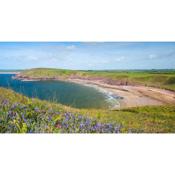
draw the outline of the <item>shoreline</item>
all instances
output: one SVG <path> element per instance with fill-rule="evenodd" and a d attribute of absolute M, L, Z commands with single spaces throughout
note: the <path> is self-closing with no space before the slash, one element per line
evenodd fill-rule
<path fill-rule="evenodd" d="M 81 80 L 77 79 L 72 80 L 68 79 L 68 81 L 81 84 L 84 85 L 86 84 L 91 85 L 95 85 L 106 90 L 107 91 L 113 93 L 113 94 L 118 96 L 123 97 L 123 99 L 119 99 L 120 105 L 120 109 L 132 107 L 147 106 L 158 106 L 168 104 L 175 104 L 175 92 L 170 91 L 162 89 L 156 88 L 151 87 L 141 86 L 122 85 L 110 85 L 99 82 L 95 81 L 97 82 L 86 80 Z"/>
<path fill-rule="evenodd" d="M 113 85 L 102 82 L 99 80 L 90 80 L 77 78 L 66 78 L 68 79 L 62 78 L 38 78 L 22 77 L 17 75 L 13 78 L 23 81 L 47 81 L 45 80 L 63 81 L 77 83 L 83 85 L 94 87 L 106 92 L 104 93 L 106 93 L 110 94 L 111 98 L 112 96 L 123 97 L 116 100 L 120 103 L 120 104 L 113 109 L 120 109 L 133 107 L 146 106 L 157 106 L 169 104 L 175 104 L 175 92 L 168 90 L 158 88 L 150 87 L 139 85 Z"/>
<path fill-rule="evenodd" d="M 69 79 L 65 80 L 59 80 L 62 81 L 73 83 L 79 84 L 83 86 L 87 86 L 93 88 L 94 88 L 98 91 L 106 95 L 107 99 L 105 99 L 109 101 L 109 103 L 111 103 L 110 109 L 112 110 L 113 108 L 113 110 L 116 109 L 121 109 L 120 99 L 122 99 L 122 97 L 115 93 L 110 91 L 109 90 L 99 86 L 95 84 L 90 84 L 88 83 L 75 81 L 71 79 L 70 80 Z"/>
<path fill-rule="evenodd" d="M 21 72 L 0 72 L 0 74 L 15 74 L 16 75 L 20 73 Z"/>

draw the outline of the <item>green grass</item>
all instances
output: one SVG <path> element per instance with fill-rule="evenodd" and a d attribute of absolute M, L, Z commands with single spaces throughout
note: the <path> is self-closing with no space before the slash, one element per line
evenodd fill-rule
<path fill-rule="evenodd" d="M 23 103 L 24 104 L 31 103 L 42 108 L 59 110 L 65 112 L 77 113 L 83 115 L 96 119 L 101 122 L 118 123 L 122 125 L 122 132 L 128 132 L 130 129 L 132 132 L 147 133 L 175 133 L 175 106 L 149 106 L 132 108 L 114 111 L 110 110 L 81 109 L 77 109 L 66 106 L 60 104 L 56 104 L 36 99 L 30 99 L 14 92 L 6 89 L 0 88 L 0 99 L 8 98 L 10 101 Z M 104 80 L 125 81 L 133 84 L 137 84 L 156 87 L 163 88 L 175 91 L 175 70 L 162 70 L 140 71 L 77 71 L 71 70 L 53 69 L 49 69 L 37 68 L 39 69 L 34 69 L 23 71 L 22 75 L 32 78 L 44 78 L 42 77 L 53 78 L 60 77 L 65 79 L 74 76 L 85 78 L 103 78 Z"/>
<path fill-rule="evenodd" d="M 175 106 L 170 106 L 142 107 L 132 108 L 120 110 L 113 111 L 109 110 L 99 110 L 76 109 L 66 106 L 60 104 L 56 104 L 45 101 L 43 101 L 36 99 L 31 99 L 19 94 L 14 92 L 14 91 L 8 89 L 0 88 L 0 104 L 4 99 L 8 99 L 10 102 L 15 103 L 17 102 L 26 105 L 30 104 L 34 107 L 36 106 L 44 110 L 55 110 L 63 112 L 69 112 L 84 115 L 97 120 L 100 122 L 107 123 L 107 122 L 114 123 L 118 123 L 122 125 L 122 132 L 128 132 L 130 129 L 132 132 L 147 133 L 175 133 Z"/>
<path fill-rule="evenodd" d="M 22 75 L 28 76 L 33 78 L 37 78 L 48 77 L 53 78 L 57 76 L 60 76 L 67 77 L 74 74 L 78 73 L 78 71 L 65 70 L 61 69 L 52 69 L 36 68 L 38 69 L 33 69 L 27 70 L 22 73 Z"/>
<path fill-rule="evenodd" d="M 171 90 L 175 90 L 175 70 L 164 70 L 136 71 L 82 71 L 58 69 L 49 69 L 39 68 L 37 69 L 33 69 L 22 72 L 22 75 L 32 78 L 41 78 L 45 77 L 52 78 L 60 77 L 65 79 L 71 77 L 69 76 L 74 76 L 86 78 L 88 77 L 93 78 L 104 78 L 105 80 L 120 81 L 127 82 L 131 84 L 137 84 L 162 88 Z"/>

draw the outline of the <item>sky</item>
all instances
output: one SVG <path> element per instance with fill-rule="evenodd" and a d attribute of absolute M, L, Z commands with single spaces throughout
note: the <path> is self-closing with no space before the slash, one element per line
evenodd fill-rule
<path fill-rule="evenodd" d="M 49 68 L 73 69 L 80 70 L 104 70 L 133 69 L 175 69 L 175 42 L 0 42 L 0 69 L 26 69 L 42 67 Z"/>

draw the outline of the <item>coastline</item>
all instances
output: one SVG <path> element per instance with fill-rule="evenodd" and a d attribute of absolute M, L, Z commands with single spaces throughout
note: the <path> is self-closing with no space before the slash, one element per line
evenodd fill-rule
<path fill-rule="evenodd" d="M 95 85 L 106 90 L 107 91 L 113 93 L 113 94 L 124 98 L 120 99 L 119 98 L 120 105 L 120 109 L 125 108 L 134 107 L 145 106 L 149 106 L 171 104 L 175 104 L 175 92 L 170 91 L 162 89 L 155 88 L 151 87 L 141 86 L 122 85 L 111 85 L 105 84 L 101 82 L 95 81 L 97 82 L 87 80 L 83 80 L 75 79 L 77 80 L 68 79 L 68 81 L 69 81 L 82 84 L 83 85 L 87 84 L 90 85 Z"/>
<path fill-rule="evenodd" d="M 16 75 L 20 73 L 21 72 L 0 72 L 0 74 L 15 74 Z"/>
<path fill-rule="evenodd" d="M 111 95 L 111 97 L 122 97 L 116 100 L 120 103 L 113 109 L 120 109 L 132 107 L 147 106 L 157 106 L 169 104 L 175 104 L 175 92 L 170 91 L 168 90 L 151 87 L 144 86 L 140 85 L 113 85 L 106 83 L 105 83 L 100 80 L 93 80 L 78 78 L 61 78 L 63 77 L 49 78 L 45 77 L 41 78 L 32 78 L 24 76 L 24 77 L 19 74 L 19 76 L 17 75 L 13 78 L 23 81 L 43 81 L 47 80 L 64 81 L 76 83 L 87 86 L 91 86 L 103 91 Z"/>

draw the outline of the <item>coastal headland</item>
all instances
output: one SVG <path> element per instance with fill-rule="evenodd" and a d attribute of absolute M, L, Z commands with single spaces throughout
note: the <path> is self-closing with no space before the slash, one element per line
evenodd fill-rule
<path fill-rule="evenodd" d="M 68 81 L 85 85 L 92 86 L 96 86 L 97 88 L 101 88 L 108 92 L 123 98 L 119 99 L 120 104 L 120 108 L 136 107 L 141 106 L 147 106 L 175 104 L 175 91 L 171 87 L 171 82 L 170 84 L 170 88 L 166 88 L 166 86 L 161 85 L 156 82 L 151 84 L 150 79 L 146 85 L 146 81 L 134 81 L 133 74 L 132 72 L 125 73 L 117 72 L 106 72 L 106 74 L 98 72 L 81 72 L 64 70 L 42 69 L 34 69 L 18 73 L 13 78 L 24 81 L 38 81 L 55 80 Z M 136 72 L 135 75 L 138 80 L 146 77 L 151 76 L 155 79 L 159 76 L 162 78 L 163 71 L 162 73 L 139 72 Z M 169 81 L 174 78 L 170 72 L 170 75 L 166 73 L 163 77 Z M 116 73 L 116 77 L 111 77 Z M 128 77 L 126 76 L 128 73 Z M 167 74 L 169 77 L 167 78 Z"/>

